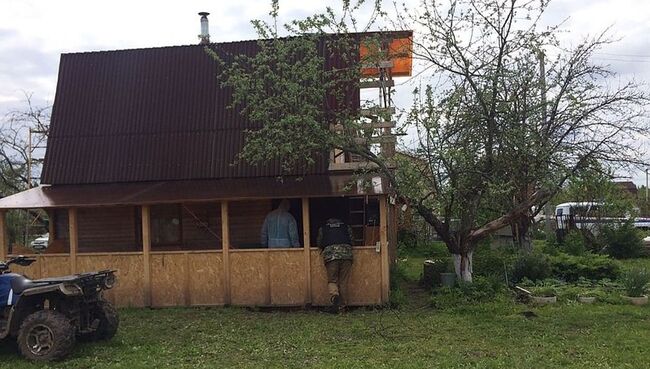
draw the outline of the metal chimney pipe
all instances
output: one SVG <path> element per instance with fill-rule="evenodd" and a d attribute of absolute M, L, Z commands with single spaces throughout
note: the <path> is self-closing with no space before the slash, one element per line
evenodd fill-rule
<path fill-rule="evenodd" d="M 208 20 L 207 16 L 211 13 L 205 12 L 201 12 L 197 14 L 201 16 L 200 22 L 201 24 L 201 34 L 198 36 L 200 40 L 200 44 L 209 44 L 210 42 L 209 27 Z"/>

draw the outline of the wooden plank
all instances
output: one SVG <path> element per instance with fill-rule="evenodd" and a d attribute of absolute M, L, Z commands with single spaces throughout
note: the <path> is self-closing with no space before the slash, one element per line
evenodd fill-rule
<path fill-rule="evenodd" d="M 356 306 L 363 306 L 380 304 L 382 300 L 381 269 L 381 256 L 375 251 L 375 247 L 353 247 L 353 258 L 354 258 L 348 286 L 348 304 Z M 317 306 L 326 306 L 330 304 L 327 286 L 327 279 L 326 272 L 320 250 L 312 247 L 311 252 L 312 305 Z"/>
<path fill-rule="evenodd" d="M 395 83 L 393 79 L 388 79 L 390 80 L 379 81 L 381 80 L 375 80 L 361 81 L 360 84 L 360 88 L 363 89 L 379 88 L 386 87 L 394 87 Z"/>
<path fill-rule="evenodd" d="M 396 122 L 392 121 L 380 121 L 382 122 L 362 123 L 361 126 L 364 129 L 376 129 L 395 128 L 396 126 Z"/>
<path fill-rule="evenodd" d="M 311 295 L 311 303 L 315 306 L 325 306 L 330 304 L 328 291 L 327 288 L 327 276 L 320 250 L 317 248 L 311 248 L 311 259 L 310 268 L 312 284 Z M 356 291 L 350 291 L 352 294 Z"/>
<path fill-rule="evenodd" d="M 105 292 L 105 297 L 119 307 L 141 307 L 145 306 L 145 291 L 142 287 L 144 278 L 143 265 L 143 256 L 135 254 L 129 255 L 120 254 L 116 255 L 83 255 L 79 254 L 77 260 L 79 272 L 88 272 L 106 269 L 112 269 L 116 270 L 117 282 L 116 286 L 112 289 Z"/>
<path fill-rule="evenodd" d="M 231 304 L 231 292 L 230 267 L 230 257 L 229 253 L 230 247 L 229 222 L 229 211 L 228 209 L 229 205 L 228 201 L 221 201 L 221 213 L 222 235 L 223 264 L 223 286 L 224 304 Z"/>
<path fill-rule="evenodd" d="M 151 254 L 150 256 L 151 248 L 150 221 L 150 209 L 149 205 L 143 205 L 141 208 L 141 215 L 143 258 L 143 288 L 145 292 L 144 299 L 145 306 L 152 306 L 151 266 Z"/>
<path fill-rule="evenodd" d="M 387 117 L 395 114 L 395 107 L 371 107 L 373 108 L 361 109 L 359 110 L 361 116 L 371 117 L 376 116 L 380 116 Z"/>
<path fill-rule="evenodd" d="M 6 222 L 6 211 L 0 209 L 0 261 L 4 261 L 7 259 L 8 251 L 8 242 Z"/>
<path fill-rule="evenodd" d="M 381 60 L 383 61 L 364 63 L 362 64 L 362 68 L 393 68 L 394 64 L 395 63 L 391 60 Z"/>
<path fill-rule="evenodd" d="M 229 246 L 234 249 L 241 245 L 260 244 L 260 231 L 267 215 L 272 209 L 272 203 L 271 199 L 260 199 L 262 200 L 242 201 L 229 201 Z"/>
<path fill-rule="evenodd" d="M 189 304 L 193 306 L 204 306 L 225 305 L 223 263 L 223 255 L 220 253 L 187 253 L 189 277 L 188 279 L 189 285 Z"/>
<path fill-rule="evenodd" d="M 161 255 L 151 255 L 151 275 L 154 277 L 151 281 L 151 306 L 158 307 L 186 306 L 187 283 L 188 273 L 185 254 L 163 254 Z"/>
<path fill-rule="evenodd" d="M 44 257 L 38 261 L 41 261 L 40 270 L 40 278 L 54 277 L 66 275 L 71 274 L 70 265 L 71 265 L 69 256 L 56 257 L 52 256 L 42 256 Z"/>
<path fill-rule="evenodd" d="M 373 249 L 355 249 L 353 263 L 348 283 L 348 294 L 347 298 L 350 305 L 364 306 L 381 304 L 383 288 L 379 277 L 382 272 L 381 264 L 382 260 L 379 254 Z"/>
<path fill-rule="evenodd" d="M 309 198 L 302 198 L 302 216 L 303 226 L 304 260 L 304 269 L 305 293 L 304 304 L 311 304 L 311 258 L 310 243 L 311 239 L 310 230 L 310 219 Z"/>
<path fill-rule="evenodd" d="M 388 303 L 389 297 L 389 291 L 390 287 L 389 282 L 389 266 L 388 233 L 387 235 L 388 227 L 388 217 L 387 200 L 386 195 L 379 196 L 380 214 L 380 237 L 381 273 L 381 303 Z"/>
<path fill-rule="evenodd" d="M 306 289 L 306 281 L 307 277 L 304 272 L 306 268 L 304 262 L 304 252 L 301 250 L 290 251 L 270 250 L 267 253 L 269 260 L 269 268 L 270 304 L 274 306 L 300 306 L 305 304 Z"/>
<path fill-rule="evenodd" d="M 191 306 L 192 297 L 191 280 L 194 276 L 195 273 L 190 269 L 189 258 L 187 253 L 185 252 L 183 261 L 186 273 L 184 278 L 184 282 L 183 289 L 184 287 L 185 306 Z"/>
<path fill-rule="evenodd" d="M 138 234 L 137 229 L 139 226 L 136 221 L 136 207 L 130 206 L 118 206 L 116 207 L 104 207 L 80 208 L 77 210 L 78 228 L 78 253 L 87 252 L 136 252 L 141 250 L 141 246 L 136 236 Z"/>
<path fill-rule="evenodd" d="M 234 305 L 253 306 L 260 305 L 264 306 L 271 304 L 269 279 L 268 250 L 260 250 L 256 252 L 246 252 L 244 253 L 234 252 L 230 254 L 230 261 L 231 303 Z"/>
<path fill-rule="evenodd" d="M 70 273 L 75 274 L 77 269 L 76 262 L 78 247 L 78 237 L 77 214 L 77 208 L 70 208 L 68 211 L 69 235 L 69 239 Z"/>

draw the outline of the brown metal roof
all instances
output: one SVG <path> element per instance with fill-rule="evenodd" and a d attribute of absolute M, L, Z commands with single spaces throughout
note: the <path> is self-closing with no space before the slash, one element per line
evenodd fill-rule
<path fill-rule="evenodd" d="M 317 197 L 368 194 L 368 195 L 385 193 L 386 189 L 385 181 L 380 182 L 375 188 L 364 191 L 357 188 L 355 178 L 349 175 L 314 175 L 301 178 L 291 177 L 284 177 L 281 181 L 276 178 L 246 178 L 211 180 L 166 181 L 156 182 L 42 186 L 0 199 L 0 209 L 15 209 L 73 207 L 82 207 L 171 203 L 244 199 L 297 197 Z"/>
<path fill-rule="evenodd" d="M 71 184 L 260 177 L 276 176 L 281 174 L 279 163 L 275 162 L 264 166 L 232 165 L 244 142 L 244 129 L 256 128 L 237 111 L 227 108 L 232 99 L 229 88 L 221 88 L 216 78 L 218 72 L 216 63 L 206 53 L 203 45 L 169 47 L 70 54 L 62 54 L 42 179 L 43 184 Z M 258 48 L 256 40 L 209 45 L 223 55 L 254 54 Z M 323 153 L 312 168 L 291 174 L 297 175 L 326 174 L 328 155 Z M 327 56 L 326 68 L 341 63 L 324 51 L 320 45 L 321 53 Z M 358 106 L 358 90 L 351 104 Z"/>

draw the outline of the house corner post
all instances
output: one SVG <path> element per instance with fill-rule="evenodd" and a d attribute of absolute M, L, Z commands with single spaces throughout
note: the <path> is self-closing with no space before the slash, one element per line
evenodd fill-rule
<path fill-rule="evenodd" d="M 0 261 L 5 261 L 9 252 L 8 247 L 8 238 L 6 222 L 6 217 L 7 213 L 6 210 L 0 210 Z"/>
<path fill-rule="evenodd" d="M 70 270 L 70 274 L 77 274 L 77 263 L 78 241 L 78 225 L 77 208 L 69 208 L 68 211 L 69 235 L 69 248 Z"/>
<path fill-rule="evenodd" d="M 382 195 L 379 200 L 380 210 L 380 253 L 381 275 L 381 303 L 387 303 L 389 299 L 389 291 L 390 287 L 389 276 L 389 256 L 388 233 L 388 218 L 387 197 L 386 195 Z"/>
<path fill-rule="evenodd" d="M 231 289 L 230 270 L 229 251 L 230 247 L 229 226 L 229 202 L 225 200 L 221 202 L 221 213 L 222 235 L 222 254 L 223 260 L 224 302 L 227 306 L 231 304 Z"/>
<path fill-rule="evenodd" d="M 152 307 L 151 267 L 150 255 L 151 249 L 150 220 L 150 205 L 143 205 L 141 208 L 141 219 L 142 235 L 143 257 L 144 292 L 144 303 L 146 307 Z"/>
<path fill-rule="evenodd" d="M 302 212 L 303 232 L 304 254 L 304 263 L 305 285 L 305 294 L 304 305 L 311 304 L 312 300 L 312 292 L 311 269 L 311 253 L 310 249 L 311 245 L 310 243 L 311 239 L 310 230 L 310 219 L 309 198 L 302 198 Z"/>

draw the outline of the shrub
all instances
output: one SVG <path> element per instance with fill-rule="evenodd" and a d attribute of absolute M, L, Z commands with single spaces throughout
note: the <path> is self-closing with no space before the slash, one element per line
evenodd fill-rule
<path fill-rule="evenodd" d="M 572 255 L 583 255 L 586 251 L 585 240 L 583 234 L 578 230 L 571 230 L 565 237 L 562 243 L 561 248 L 565 253 Z"/>
<path fill-rule="evenodd" d="M 626 272 L 621 280 L 622 284 L 626 291 L 626 294 L 631 297 L 641 297 L 647 292 L 650 281 L 650 273 L 645 269 L 635 268 Z"/>
<path fill-rule="evenodd" d="M 519 282 L 525 278 L 535 281 L 542 280 L 551 277 L 551 266 L 547 256 L 539 253 L 535 253 L 531 254 L 521 255 L 515 262 L 512 268 L 512 281 L 516 283 Z"/>
<path fill-rule="evenodd" d="M 541 245 L 541 246 L 538 250 L 545 254 L 551 255 L 555 255 L 559 253 L 560 251 L 560 245 L 555 234 L 549 234 L 546 239 Z"/>
<path fill-rule="evenodd" d="M 542 286 L 544 287 L 539 287 L 533 288 L 532 292 L 534 296 L 545 297 L 550 297 L 557 296 L 557 293 L 554 287 L 550 286 Z"/>
<path fill-rule="evenodd" d="M 497 279 L 493 278 L 479 276 L 475 276 L 472 283 L 459 282 L 457 286 L 452 288 L 445 287 L 437 290 L 432 299 L 432 305 L 436 308 L 442 309 L 447 308 L 491 301 L 503 296 L 505 285 Z"/>
<path fill-rule="evenodd" d="M 606 250 L 609 255 L 617 259 L 632 258 L 640 256 L 643 250 L 643 243 L 640 235 L 631 222 L 626 222 L 617 227 L 605 227 L 603 230 L 603 238 L 606 244 Z"/>
<path fill-rule="evenodd" d="M 424 241 L 415 239 L 409 236 L 405 236 L 404 239 L 400 238 L 398 244 L 398 254 L 401 256 L 435 257 L 442 257 L 449 256 L 449 252 L 443 242 L 435 241 Z"/>
<path fill-rule="evenodd" d="M 513 249 L 502 248 L 492 249 L 488 247 L 479 247 L 473 255 L 473 270 L 474 274 L 489 277 L 496 277 L 503 281 L 504 277 L 504 272 L 510 274 L 513 264 L 517 257 L 517 255 Z"/>
<path fill-rule="evenodd" d="M 551 272 L 556 277 L 564 280 L 568 282 L 578 281 L 581 277 L 590 280 L 613 279 L 617 278 L 620 272 L 620 264 L 605 255 L 601 255 L 586 253 L 581 256 L 577 256 L 561 253 L 550 257 Z"/>

